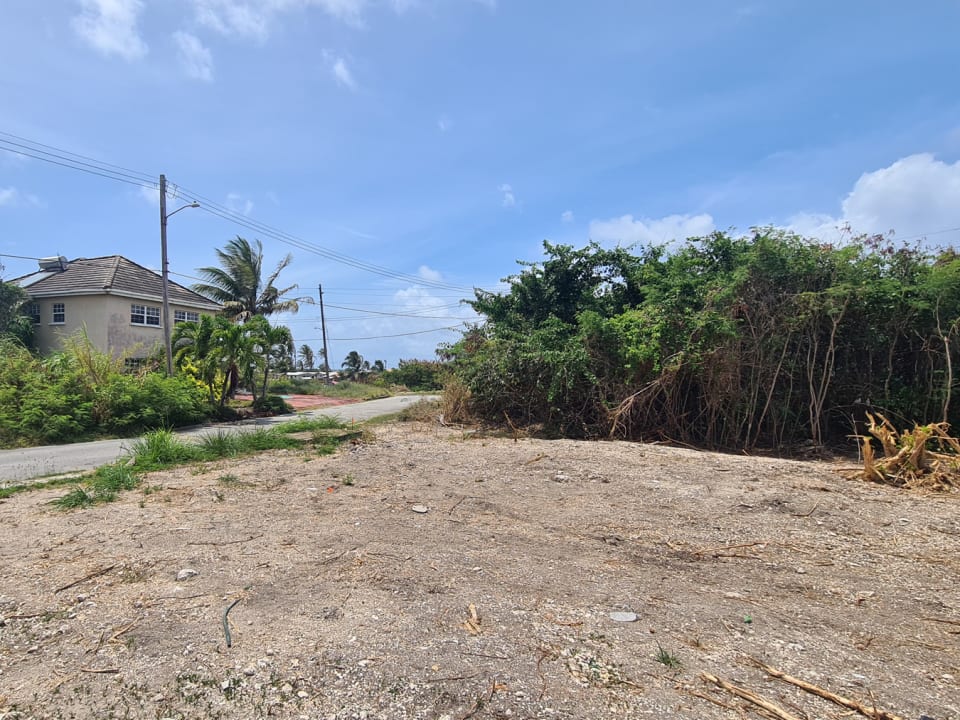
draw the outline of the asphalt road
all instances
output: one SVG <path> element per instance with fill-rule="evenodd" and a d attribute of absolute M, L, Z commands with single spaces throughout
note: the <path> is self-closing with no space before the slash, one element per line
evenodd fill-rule
<path fill-rule="evenodd" d="M 114 461 L 125 453 L 133 439 L 129 438 L 8 450 L 0 450 L 0 484 L 14 484 L 39 477 L 91 470 Z M 346 422 L 367 420 L 379 416 L 392 414 L 400 411 L 406 406 L 420 400 L 422 396 L 397 396 L 388 398 L 302 412 L 307 417 L 334 417 Z M 194 436 L 225 430 L 241 432 L 263 427 L 267 427 L 292 420 L 294 416 L 286 415 L 277 417 L 261 418 L 241 422 L 200 427 L 178 431 L 179 435 Z"/>

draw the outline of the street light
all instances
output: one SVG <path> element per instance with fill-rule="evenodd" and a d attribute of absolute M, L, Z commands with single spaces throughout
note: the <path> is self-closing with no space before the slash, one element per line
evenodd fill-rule
<path fill-rule="evenodd" d="M 168 214 L 166 210 L 166 177 L 161 173 L 159 187 L 160 199 L 161 247 L 162 307 L 162 323 L 167 373 L 171 377 L 173 373 L 173 366 L 169 304 L 169 286 L 167 248 L 167 220 L 181 210 L 199 207 L 199 203 L 195 201 L 185 205 Z"/>

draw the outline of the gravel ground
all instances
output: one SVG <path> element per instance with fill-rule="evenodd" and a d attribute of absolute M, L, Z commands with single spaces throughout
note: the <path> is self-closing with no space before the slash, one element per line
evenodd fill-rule
<path fill-rule="evenodd" d="M 860 703 L 910 720 L 960 718 L 960 573 L 958 496 L 911 493 L 846 479 L 831 464 L 714 454 L 661 446 L 485 437 L 424 422 L 375 426 L 372 435 L 329 456 L 290 450 L 148 475 L 143 487 L 110 504 L 64 514 L 47 504 L 63 490 L 24 493 L 0 502 L 0 718 L 288 718 L 465 720 L 469 718 L 767 718 L 757 705 L 712 682 L 711 677 L 757 694 L 795 718 L 841 718 L 863 716 L 767 674 L 754 659 Z M 228 619 L 231 643 L 225 641 L 223 611 L 235 602 Z"/>

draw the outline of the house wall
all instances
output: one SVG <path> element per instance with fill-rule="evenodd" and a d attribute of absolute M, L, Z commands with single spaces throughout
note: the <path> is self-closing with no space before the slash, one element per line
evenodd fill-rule
<path fill-rule="evenodd" d="M 144 358 L 149 356 L 163 345 L 163 332 L 161 326 L 148 326 L 131 323 L 131 305 L 136 304 L 161 309 L 161 302 L 135 299 L 105 294 L 101 295 L 71 296 L 34 299 L 40 306 L 40 324 L 34 326 L 36 343 L 39 351 L 44 354 L 62 349 L 62 339 L 84 327 L 90 340 L 95 347 L 116 357 Z M 65 324 L 55 324 L 51 322 L 53 305 L 60 302 L 65 305 Z M 171 324 L 176 310 L 198 312 L 196 308 L 170 303 Z M 213 314 L 200 310 L 200 314 Z"/>

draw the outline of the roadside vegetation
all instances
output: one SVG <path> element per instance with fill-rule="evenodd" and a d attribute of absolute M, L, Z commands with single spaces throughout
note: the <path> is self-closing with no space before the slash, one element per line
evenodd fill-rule
<path fill-rule="evenodd" d="M 82 479 L 67 481 L 76 484 L 68 493 L 54 500 L 52 504 L 62 509 L 72 509 L 115 501 L 120 492 L 135 489 L 141 485 L 143 473 L 162 470 L 184 464 L 209 462 L 227 458 L 235 458 L 275 449 L 291 449 L 303 447 L 305 442 L 301 437 L 293 437 L 294 433 L 312 433 L 309 442 L 314 451 L 320 454 L 332 453 L 344 437 L 328 431 L 345 428 L 343 424 L 331 418 L 311 419 L 302 418 L 268 429 L 258 429 L 250 432 L 220 431 L 205 435 L 196 441 L 187 440 L 168 430 L 157 430 L 146 433 L 132 444 L 129 456 L 111 464 L 103 466 Z M 51 487 L 51 483 L 36 483 L 9 488 L 10 492 Z"/>
<path fill-rule="evenodd" d="M 952 250 L 933 252 L 893 244 L 880 237 L 857 238 L 843 245 L 828 245 L 781 230 L 761 229 L 740 238 L 721 232 L 692 240 L 669 254 L 663 247 L 606 249 L 594 243 L 582 249 L 544 243 L 546 258 L 507 279 L 511 288 L 502 294 L 479 291 L 472 305 L 487 320 L 442 352 L 451 360 L 455 376 L 447 386 L 467 413 L 488 421 L 543 428 L 547 434 L 590 438 L 663 439 L 702 447 L 743 450 L 850 442 L 850 435 L 866 435 L 867 412 L 880 413 L 901 428 L 935 421 L 956 425 L 960 418 L 955 393 L 960 327 L 960 257 Z"/>

